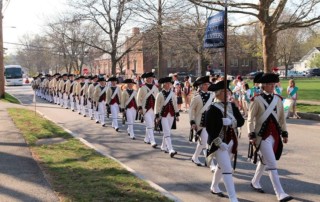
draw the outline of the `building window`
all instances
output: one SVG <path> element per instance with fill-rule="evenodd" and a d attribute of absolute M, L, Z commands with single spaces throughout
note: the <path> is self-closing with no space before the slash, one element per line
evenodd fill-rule
<path fill-rule="evenodd" d="M 238 65 L 238 59 L 237 58 L 233 58 L 232 60 L 231 58 L 231 66 L 237 67 Z"/>

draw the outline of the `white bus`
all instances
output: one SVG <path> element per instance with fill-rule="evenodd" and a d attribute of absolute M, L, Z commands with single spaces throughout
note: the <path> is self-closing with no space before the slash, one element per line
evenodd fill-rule
<path fill-rule="evenodd" d="M 23 74 L 22 67 L 19 65 L 6 65 L 5 68 L 5 85 L 8 86 L 23 85 Z"/>

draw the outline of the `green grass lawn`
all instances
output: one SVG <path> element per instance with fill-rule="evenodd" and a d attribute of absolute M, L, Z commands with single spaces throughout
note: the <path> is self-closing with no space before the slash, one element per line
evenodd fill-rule
<path fill-rule="evenodd" d="M 320 105 L 313 105 L 298 103 L 297 106 L 297 110 L 298 112 L 311 113 L 320 114 Z"/>
<path fill-rule="evenodd" d="M 311 100 L 320 101 L 320 79 L 318 78 L 312 78 L 308 79 L 302 78 L 296 78 L 298 79 L 294 79 L 296 83 L 296 86 L 299 88 L 298 93 L 298 99 L 301 100 Z M 284 90 L 282 94 L 285 98 L 286 94 L 286 90 L 288 86 L 288 80 L 281 80 L 281 84 Z"/>
<path fill-rule="evenodd" d="M 152 188 L 144 181 L 139 179 L 123 168 L 116 162 L 99 154 L 95 151 L 87 147 L 67 133 L 64 130 L 53 123 L 35 114 L 33 111 L 22 109 L 11 108 L 8 111 L 18 129 L 19 128 L 31 149 L 48 176 L 55 192 L 59 195 L 61 201 L 146 201 L 171 201 Z M 56 144 L 38 146 L 36 143 L 38 139 L 60 137 L 65 139 L 65 142 Z"/>
<path fill-rule="evenodd" d="M 5 97 L 0 99 L 1 100 L 5 102 L 13 103 L 16 104 L 20 104 L 20 102 L 15 98 L 9 94 L 7 93 L 5 93 Z"/>

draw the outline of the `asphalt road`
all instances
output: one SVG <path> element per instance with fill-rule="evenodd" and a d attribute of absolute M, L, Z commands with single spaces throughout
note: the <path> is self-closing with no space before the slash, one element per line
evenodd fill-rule
<path fill-rule="evenodd" d="M 145 135 L 144 127 L 139 123 L 135 126 L 136 140 L 132 140 L 128 137 L 124 126 L 121 127 L 119 133 L 110 127 L 110 120 L 107 124 L 108 127 L 103 128 L 94 122 L 75 113 L 37 98 L 36 110 L 42 113 L 61 126 L 71 131 L 78 136 L 83 138 L 92 144 L 101 151 L 112 156 L 133 169 L 148 180 L 152 181 L 165 189 L 183 201 L 189 202 L 199 201 L 203 202 L 210 201 L 229 201 L 212 195 L 209 191 L 212 175 L 209 169 L 205 167 L 197 167 L 191 161 L 191 157 L 194 151 L 196 144 L 188 142 L 189 124 L 187 113 L 182 113 L 180 122 L 177 124 L 178 130 L 172 131 L 173 148 L 179 153 L 172 159 L 169 155 L 162 152 L 158 149 L 154 149 L 149 145 L 143 143 L 144 133 Z M 318 159 L 320 159 L 319 149 L 320 137 L 320 122 L 299 119 L 289 119 L 287 124 L 289 135 L 289 143 L 285 145 L 283 155 L 278 163 L 279 172 L 284 190 L 295 198 L 295 201 L 320 201 L 320 176 L 319 172 L 320 166 Z M 249 185 L 256 166 L 246 160 L 248 144 L 246 124 L 242 129 L 242 136 L 239 141 L 239 151 L 237 168 L 234 174 L 234 178 L 238 197 L 240 201 L 277 201 L 267 173 L 263 175 L 261 183 L 266 193 L 264 194 L 253 192 Z M 21 100 L 23 104 L 34 110 L 35 106 L 33 102 L 33 92 L 30 86 L 25 86 L 21 87 L 7 87 L 6 91 Z M 155 134 L 158 145 L 160 145 L 162 140 L 162 136 L 156 132 Z M 224 189 L 222 182 L 220 188 Z M 119 125 L 121 126 L 121 122 L 119 118 Z"/>

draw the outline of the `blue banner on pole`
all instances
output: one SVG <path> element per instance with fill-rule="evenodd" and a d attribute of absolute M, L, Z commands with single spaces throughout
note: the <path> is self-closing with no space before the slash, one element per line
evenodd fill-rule
<path fill-rule="evenodd" d="M 224 21 L 225 13 L 226 12 L 222 11 L 217 14 L 208 18 L 208 22 L 204 38 L 204 48 L 222 48 L 225 46 L 224 31 Z"/>

